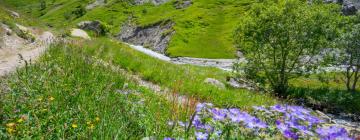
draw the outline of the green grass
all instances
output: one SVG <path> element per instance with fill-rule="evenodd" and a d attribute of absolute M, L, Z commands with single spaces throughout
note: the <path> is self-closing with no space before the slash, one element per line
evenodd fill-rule
<path fill-rule="evenodd" d="M 360 105 L 360 92 L 355 93 L 351 93 L 347 91 L 345 84 L 342 80 L 345 77 L 340 73 L 326 73 L 324 74 L 314 74 L 307 77 L 301 77 L 290 81 L 291 87 L 289 93 L 291 99 L 303 99 L 304 103 L 308 106 L 318 109 L 335 113 L 343 112 L 354 113 L 359 115 Z M 359 87 L 357 89 L 359 92 Z"/>
<path fill-rule="evenodd" d="M 151 136 L 162 137 L 170 133 L 166 122 L 174 115 L 169 103 L 159 96 L 145 89 L 126 79 L 125 75 L 112 71 L 108 68 L 97 64 L 90 60 L 88 56 L 79 48 L 75 48 L 54 46 L 35 64 L 30 64 L 9 76 L 0 78 L 0 139 L 86 139 L 90 138 L 99 139 L 140 139 L 146 136 Z M 129 83 L 128 91 L 129 89 L 131 94 L 126 96 L 117 90 L 123 90 L 124 83 Z"/>
<path fill-rule="evenodd" d="M 143 26 L 151 25 L 160 21 L 166 20 L 170 20 L 176 24 L 173 27 L 176 32 L 169 43 L 167 54 L 173 57 L 182 56 L 204 58 L 235 58 L 236 50 L 233 39 L 233 32 L 241 18 L 252 2 L 248 0 L 194 0 L 193 5 L 185 9 L 176 9 L 173 4 L 173 1 L 167 3 L 159 6 L 154 6 L 149 4 L 138 6 L 131 5 L 125 2 L 108 1 L 108 5 L 96 8 L 87 12 L 83 17 L 68 20 L 63 16 L 72 11 L 78 6 L 85 6 L 91 1 L 67 0 L 54 0 L 47 3 L 47 8 L 43 10 L 38 9 L 40 6 L 39 1 L 31 0 L 22 0 L 15 2 L 10 0 L 6 0 L 2 3 L 15 7 L 19 10 L 35 17 L 39 17 L 42 21 L 59 29 L 66 29 L 75 26 L 78 22 L 86 20 L 99 20 L 111 26 L 111 33 L 116 36 L 120 31 L 121 27 L 128 19 L 131 15 L 138 25 Z"/>
<path fill-rule="evenodd" d="M 215 68 L 199 67 L 187 65 L 177 65 L 161 61 L 136 51 L 120 43 L 103 38 L 99 38 L 84 44 L 80 46 L 85 49 L 88 54 L 95 56 L 116 65 L 133 72 L 141 76 L 145 79 L 174 90 L 175 91 L 190 97 L 194 97 L 205 102 L 211 102 L 219 106 L 238 107 L 245 109 L 251 108 L 254 105 L 270 105 L 275 104 L 277 100 L 266 94 L 257 93 L 246 90 L 234 89 L 229 88 L 225 89 L 220 89 L 214 86 L 206 84 L 203 81 L 207 78 L 215 78 L 225 83 L 226 78 L 231 74 Z"/>

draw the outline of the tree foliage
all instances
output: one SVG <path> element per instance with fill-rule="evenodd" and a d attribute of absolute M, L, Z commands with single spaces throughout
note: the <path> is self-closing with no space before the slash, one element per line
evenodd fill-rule
<path fill-rule="evenodd" d="M 295 0 L 289 0 L 285 1 L 270 1 L 254 4 L 247 17 L 241 22 L 239 27 L 235 33 L 236 42 L 238 46 L 244 53 L 248 61 L 246 68 L 251 72 L 253 78 L 264 78 L 270 85 L 276 94 L 284 95 L 288 88 L 288 83 L 289 79 L 297 77 L 311 70 L 316 68 L 317 64 L 313 63 L 312 57 L 320 53 L 322 49 L 329 46 L 330 42 L 338 36 L 337 29 L 341 17 L 338 6 L 332 5 L 326 5 L 319 3 L 314 3 L 310 4 L 306 2 Z"/>
<path fill-rule="evenodd" d="M 345 77 L 344 79 L 346 86 L 349 92 L 350 91 L 355 92 L 356 90 L 357 85 L 360 78 L 360 24 L 350 25 L 352 24 L 350 24 L 345 33 L 341 35 L 338 42 L 338 46 L 343 52 L 340 58 L 336 58 L 337 61 L 335 61 L 338 67 L 339 66 L 343 66 L 345 69 L 343 73 Z"/>

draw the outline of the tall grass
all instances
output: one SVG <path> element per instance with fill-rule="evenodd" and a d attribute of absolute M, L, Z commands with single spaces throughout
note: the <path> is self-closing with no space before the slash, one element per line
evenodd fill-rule
<path fill-rule="evenodd" d="M 138 139 L 148 136 L 156 136 L 161 137 L 171 132 L 168 130 L 166 122 L 173 117 L 172 108 L 167 101 L 162 98 L 126 79 L 125 75 L 112 71 L 108 68 L 95 63 L 79 48 L 53 46 L 41 59 L 38 63 L 32 64 L 20 69 L 15 73 L 1 79 L 0 82 L 1 87 L 0 94 L 0 139 L 87 139 L 91 138 L 100 139 Z"/>
<path fill-rule="evenodd" d="M 228 88 L 224 89 L 218 88 L 212 85 L 203 83 L 206 78 L 215 78 L 225 83 L 227 78 L 230 74 L 230 73 L 214 68 L 192 66 L 190 65 L 178 65 L 165 62 L 156 59 L 136 51 L 123 44 L 103 38 L 99 38 L 89 42 L 88 41 L 83 49 L 90 55 L 92 55 L 110 62 L 114 65 L 116 65 L 135 73 L 141 76 L 145 79 L 171 89 L 174 89 L 181 94 L 196 98 L 201 101 L 211 102 L 219 106 L 225 106 L 240 107 L 244 109 L 248 108 L 254 105 L 270 105 L 275 104 L 277 100 L 266 94 L 261 94 L 246 90 Z"/>

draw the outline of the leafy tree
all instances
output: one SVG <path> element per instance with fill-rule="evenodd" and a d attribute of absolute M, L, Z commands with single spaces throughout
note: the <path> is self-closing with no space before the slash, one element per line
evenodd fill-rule
<path fill-rule="evenodd" d="M 348 90 L 348 91 L 355 92 L 360 78 L 360 24 L 355 24 L 357 25 L 351 25 L 346 31 L 340 38 L 338 43 L 338 47 L 345 51 L 343 52 L 340 58 L 336 58 L 336 60 L 339 60 L 337 64 L 339 66 L 345 66 L 345 70 L 346 69 L 343 73 L 345 77 L 344 81 Z"/>
<path fill-rule="evenodd" d="M 313 63 L 312 59 L 315 55 L 320 53 L 322 49 L 328 45 L 330 41 L 336 38 L 337 34 L 337 27 L 341 17 L 339 9 L 336 5 L 326 5 L 319 3 L 314 3 L 310 4 L 304 1 L 292 0 L 276 1 L 277 2 L 270 1 L 254 4 L 247 17 L 241 22 L 239 27 L 235 33 L 236 42 L 238 46 L 244 53 L 248 61 L 246 68 L 247 71 L 252 73 L 252 78 L 265 79 L 270 85 L 274 92 L 282 96 L 286 94 L 289 85 L 288 83 L 289 79 L 298 77 L 311 70 L 316 68 L 317 64 Z"/>

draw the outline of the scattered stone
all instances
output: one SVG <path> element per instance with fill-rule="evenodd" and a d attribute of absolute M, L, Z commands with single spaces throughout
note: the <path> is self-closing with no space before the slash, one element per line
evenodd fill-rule
<path fill-rule="evenodd" d="M 8 10 L 8 11 L 12 17 L 17 18 L 21 17 L 20 16 L 20 14 L 14 11 Z"/>
<path fill-rule="evenodd" d="M 173 26 L 175 24 L 169 21 L 164 21 L 166 22 L 160 22 L 150 26 L 144 27 L 139 27 L 131 24 L 127 24 L 123 26 L 121 32 L 117 37 L 120 40 L 124 42 L 136 45 L 140 45 L 162 54 L 165 54 L 166 49 L 171 38 L 171 37 L 174 33 Z"/>
<path fill-rule="evenodd" d="M 78 37 L 89 40 L 91 39 L 89 35 L 85 31 L 80 29 L 75 29 L 75 28 L 71 30 L 71 36 L 76 37 Z"/>
<path fill-rule="evenodd" d="M 212 85 L 219 88 L 224 89 L 225 87 L 225 85 L 221 82 L 215 79 L 211 78 L 206 78 L 204 81 L 204 83 Z"/>
<path fill-rule="evenodd" d="M 103 35 L 106 34 L 107 31 L 106 30 L 104 26 L 100 21 L 96 20 L 97 21 L 83 21 L 77 24 L 77 26 L 81 29 L 86 30 L 90 30 L 95 32 L 99 35 Z"/>
<path fill-rule="evenodd" d="M 9 36 L 13 34 L 13 32 L 7 25 L 3 24 L 1 24 L 1 28 L 3 29 L 7 36 L 8 35 Z"/>
<path fill-rule="evenodd" d="M 86 6 L 86 10 L 90 10 L 95 8 L 99 6 L 105 5 L 105 0 L 95 0 L 94 2 Z"/>
<path fill-rule="evenodd" d="M 228 84 L 229 85 L 234 88 L 244 89 L 251 90 L 255 90 L 254 86 L 253 86 L 248 82 L 245 80 L 238 78 L 229 78 L 227 82 Z"/>
<path fill-rule="evenodd" d="M 24 32 L 28 32 L 30 30 L 28 28 L 19 24 L 16 24 L 16 25 L 19 29 L 20 31 Z"/>
<path fill-rule="evenodd" d="M 184 9 L 192 5 L 192 0 L 178 0 L 174 2 L 174 5 L 176 9 Z"/>

